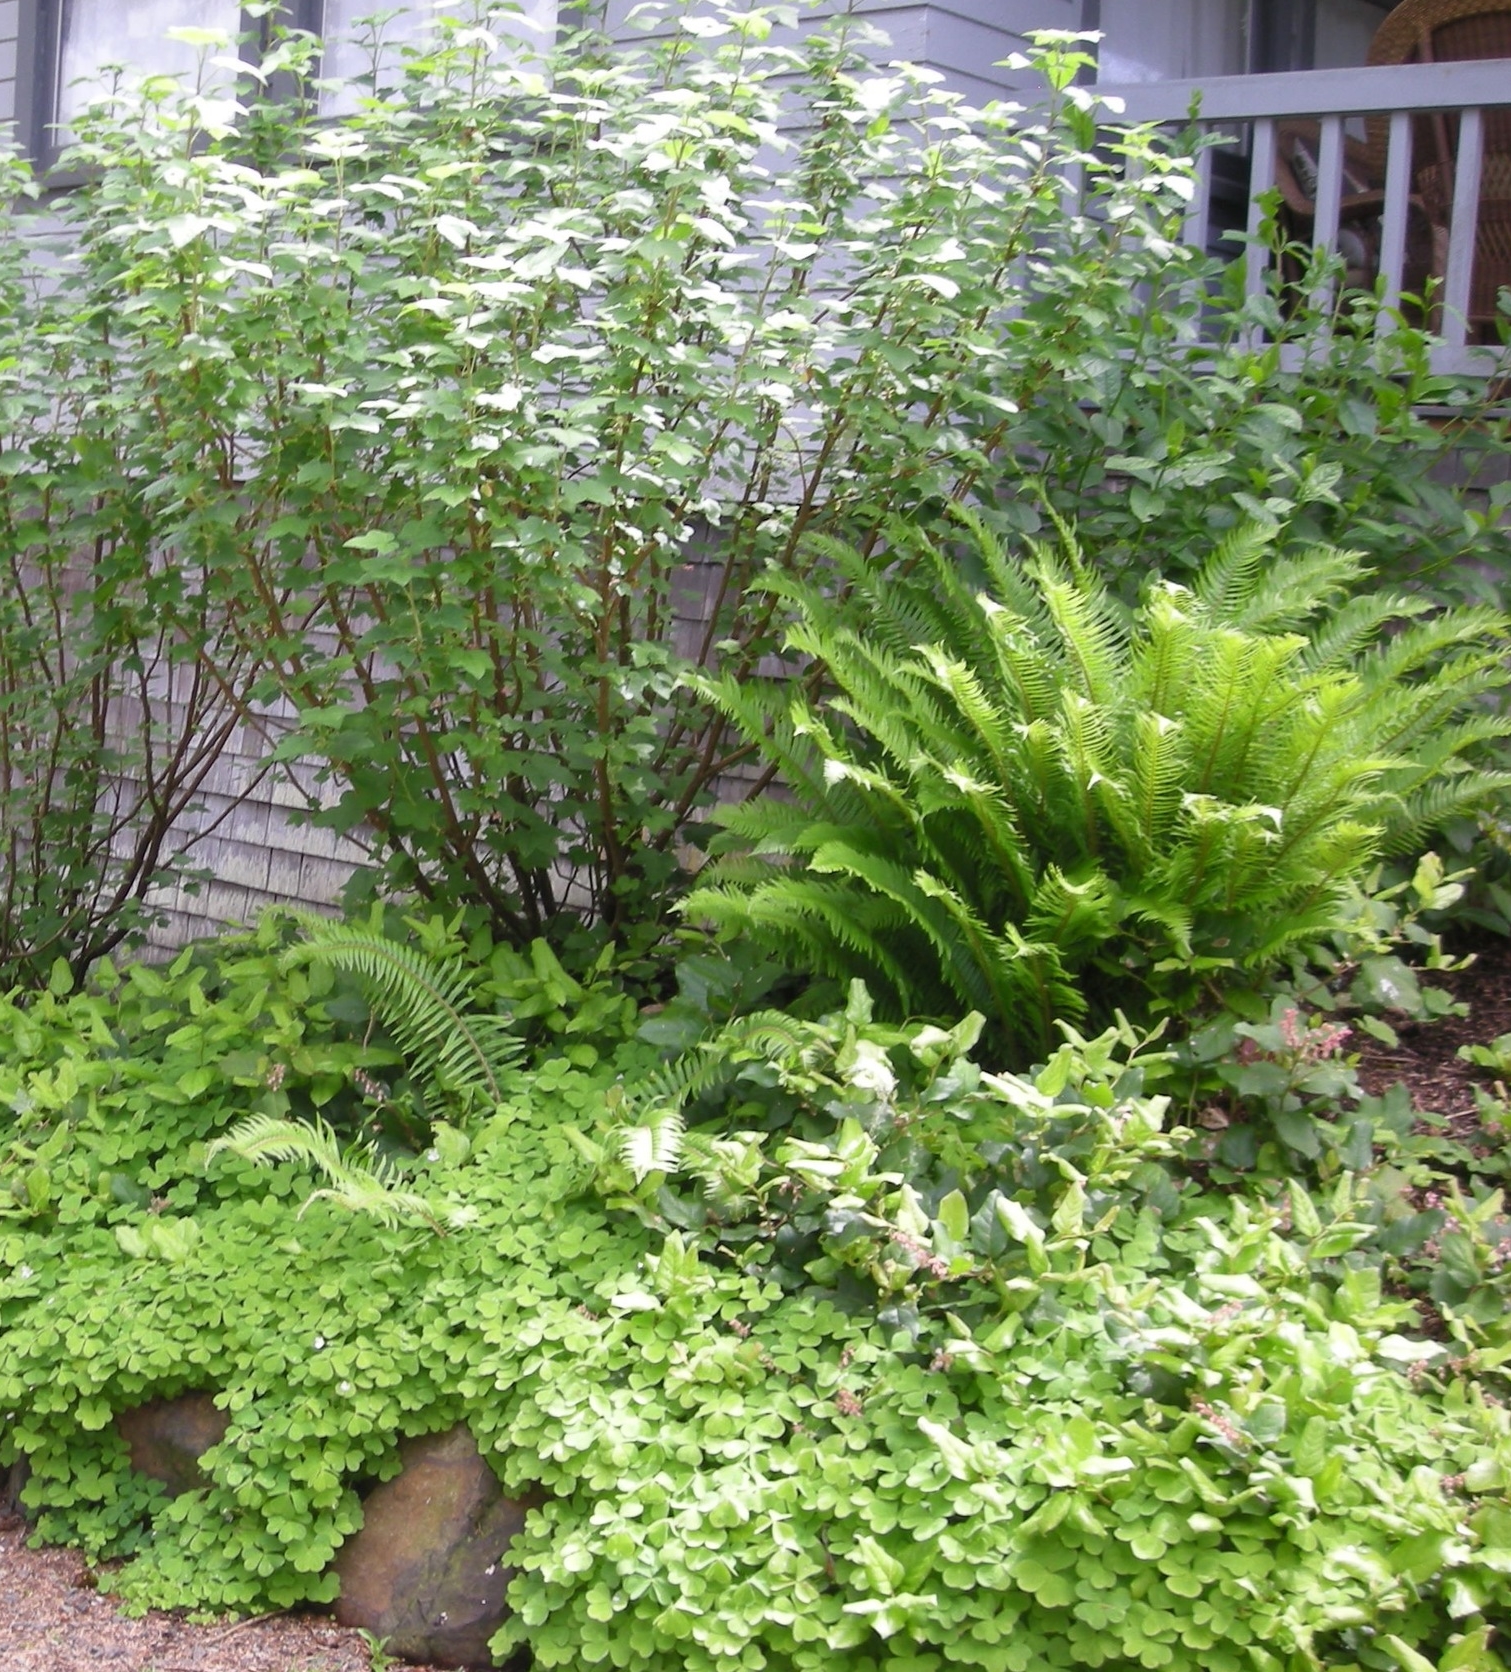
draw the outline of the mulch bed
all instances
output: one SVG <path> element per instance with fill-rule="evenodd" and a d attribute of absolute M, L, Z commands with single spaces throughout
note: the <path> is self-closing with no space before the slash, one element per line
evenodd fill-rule
<path fill-rule="evenodd" d="M 1491 1043 L 1502 1034 L 1511 1034 L 1511 941 L 1499 937 L 1478 942 L 1472 949 L 1474 960 L 1466 969 L 1430 975 L 1431 984 L 1445 988 L 1469 1008 L 1466 1016 L 1446 1016 L 1428 1024 L 1395 1023 L 1400 1045 L 1393 1049 L 1358 1030 L 1348 1047 L 1358 1051 L 1360 1081 L 1366 1091 L 1378 1096 L 1398 1082 L 1408 1085 L 1416 1109 L 1449 1118 L 1455 1124 L 1474 1124 L 1475 1086 L 1487 1087 L 1494 1078 L 1484 1069 L 1458 1058 L 1460 1046 Z"/>

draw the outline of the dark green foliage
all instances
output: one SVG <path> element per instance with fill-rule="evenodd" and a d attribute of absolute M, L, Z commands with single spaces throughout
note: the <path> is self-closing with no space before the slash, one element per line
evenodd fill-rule
<path fill-rule="evenodd" d="M 78 978 L 94 959 L 139 936 L 157 915 L 153 892 L 194 875 L 193 846 L 201 828 L 189 816 L 208 784 L 228 803 L 255 789 L 264 772 L 243 762 L 235 773 L 223 770 L 223 757 L 246 712 L 255 669 L 246 652 L 225 641 L 199 553 L 175 537 L 152 512 L 152 496 L 162 485 L 160 445 L 144 449 L 139 428 L 152 401 L 120 360 L 112 331 L 94 314 L 62 324 L 37 295 L 57 282 L 38 273 L 28 206 L 37 188 L 0 140 L 0 985 L 45 979 L 58 959 Z"/>
<path fill-rule="evenodd" d="M 1437 377 L 1429 370 L 1430 336 L 1395 319 L 1381 324 L 1373 298 L 1356 295 L 1324 321 L 1307 306 L 1286 307 L 1274 292 L 1240 302 L 1231 287 L 1243 268 L 1236 261 L 1226 274 L 1227 299 L 1205 310 L 1198 347 L 1177 274 L 1134 316 L 1096 312 L 1105 334 L 1099 350 L 1058 357 L 1039 397 L 1015 425 L 1015 456 L 993 518 L 1011 534 L 1047 532 L 1042 502 L 1021 494 L 1026 481 L 1064 518 L 1076 522 L 1083 549 L 1127 597 L 1134 596 L 1154 562 L 1170 578 L 1185 579 L 1200 566 L 1214 541 L 1248 519 L 1272 525 L 1288 551 L 1325 543 L 1362 551 L 1370 568 L 1393 582 L 1409 581 L 1443 600 L 1505 603 L 1511 553 L 1506 516 L 1511 486 L 1502 479 L 1509 424 L 1495 384 Z M 1338 276 L 1315 266 L 1306 293 L 1325 292 Z"/>
<path fill-rule="evenodd" d="M 1044 60 L 1057 94 L 1032 123 L 1005 107 L 959 122 L 953 98 L 905 76 L 878 84 L 846 17 L 779 44 L 765 15 L 724 0 L 688 20 L 674 3 L 644 49 L 568 30 L 548 69 L 499 68 L 484 32 L 452 29 L 383 98 L 332 124 L 295 96 L 314 69 L 314 42 L 293 33 L 271 48 L 279 96 L 244 87 L 245 108 L 177 102 L 159 82 L 144 103 L 80 116 L 72 159 L 89 178 L 58 207 L 77 255 L 20 298 L 3 337 L 20 395 L 0 477 L 27 518 L 61 471 L 72 504 L 105 487 L 137 550 L 175 554 L 161 585 L 211 602 L 173 653 L 256 673 L 228 681 L 231 707 L 276 700 L 298 720 L 277 735 L 279 760 L 312 762 L 329 786 L 309 812 L 368 848 L 383 885 L 486 909 L 495 935 L 523 948 L 539 936 L 585 963 L 605 938 L 631 949 L 657 937 L 681 881 L 677 842 L 741 746 L 678 675 L 689 667 L 754 668 L 772 648 L 771 603 L 748 585 L 767 565 L 802 568 L 806 532 L 865 530 L 884 509 L 913 510 L 971 490 L 1038 381 L 1051 341 L 1070 352 L 1063 318 L 1006 334 L 994 319 L 1062 287 L 1044 252 L 1076 264 L 1082 301 L 1115 306 L 1165 270 L 1186 167 L 1161 140 L 1130 139 L 1138 171 L 1090 151 L 1095 127 L 1066 93 L 1080 61 L 1061 49 Z M 103 378 L 103 397 L 54 409 L 49 390 Z M 1084 170 L 1087 212 L 1069 212 L 1061 175 Z M 768 167 L 777 128 L 796 136 L 778 183 Z M 46 523 L 45 550 L 71 554 L 72 522 Z"/>
<path fill-rule="evenodd" d="M 1503 617 L 1486 607 L 1434 612 L 1423 597 L 1369 587 L 1357 556 L 1323 546 L 1278 556 L 1274 532 L 1250 523 L 1223 538 L 1188 586 L 1156 577 L 1130 611 L 1084 563 L 1072 537 L 1019 561 L 972 518 L 964 555 L 899 530 L 884 561 L 830 544 L 828 585 L 775 576 L 766 587 L 796 614 L 787 647 L 812 665 L 788 692 L 722 679 L 701 686 L 782 775 L 784 795 L 720 813 L 732 836 L 686 906 L 689 914 L 782 953 L 794 967 L 873 980 L 901 1012 L 984 1011 L 1003 1047 L 1021 1058 L 1050 1044 L 1055 1021 L 1189 995 L 1193 981 L 1260 969 L 1337 925 L 1345 889 L 1382 852 L 1408 851 L 1445 818 L 1504 789 L 1511 775 L 1470 765 L 1474 748 L 1511 730 L 1494 703 L 1505 684 Z"/>
<path fill-rule="evenodd" d="M 1493 555 L 1495 518 L 1429 479 L 1463 435 L 1412 416 L 1422 401 L 1470 412 L 1464 393 L 1426 375 L 1421 333 L 1346 330 L 1297 372 L 1259 338 L 1320 323 L 1203 300 L 1208 266 L 1172 239 L 1190 194 L 1189 162 L 1162 136 L 1099 132 L 1064 40 L 1041 63 L 1054 95 L 1032 116 L 1001 106 L 962 120 L 951 97 L 903 75 L 875 78 L 848 16 L 784 41 L 732 0 L 690 20 L 673 4 L 643 51 L 568 30 L 547 76 L 490 62 L 486 35 L 452 30 L 380 100 L 331 123 L 305 97 L 316 46 L 295 32 L 269 48 L 276 98 L 247 81 L 241 105 L 177 103 L 165 86 L 76 123 L 85 186 L 54 203 L 71 256 L 59 265 L 26 217 L 0 211 L 0 838 L 8 867 L 0 907 L 0 968 L 35 975 L 61 953 L 74 970 L 143 923 L 153 891 L 189 865 L 195 802 L 239 727 L 287 766 L 313 817 L 367 848 L 379 886 L 477 906 L 517 949 L 544 936 L 579 974 L 603 942 L 643 952 L 682 887 L 682 838 L 747 747 L 682 673 L 754 671 L 776 646 L 772 599 L 750 584 L 767 568 L 803 573 L 815 530 L 872 546 L 889 514 L 937 524 L 947 503 L 971 501 L 1014 538 L 1038 528 L 1043 500 L 1085 519 L 1087 548 L 1109 573 L 1143 575 L 1152 550 L 1178 576 L 1243 517 L 1266 518 L 1291 552 L 1328 537 L 1418 570 Z M 774 180 L 769 135 L 794 136 Z M 1198 311 L 1220 343 L 1195 342 Z"/>

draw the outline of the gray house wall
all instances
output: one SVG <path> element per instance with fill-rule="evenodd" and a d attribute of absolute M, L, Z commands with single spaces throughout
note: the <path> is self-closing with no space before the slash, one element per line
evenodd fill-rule
<path fill-rule="evenodd" d="M 0 0 L 0 122 L 12 118 L 16 109 L 16 99 L 21 0 Z"/>
<path fill-rule="evenodd" d="M 1081 28 L 1086 0 L 861 0 L 856 9 L 892 37 L 891 56 L 935 68 L 972 100 L 982 100 L 1011 88 L 1013 77 L 990 67 L 1021 47 L 1030 28 Z M 36 71 L 24 61 L 23 36 L 35 13 L 36 0 L 0 0 L 0 124 L 26 114 L 33 88 L 20 79 Z M 610 15 L 622 20 L 633 0 L 613 0 Z"/>
<path fill-rule="evenodd" d="M 1011 71 L 996 66 L 1025 47 L 1030 29 L 1079 29 L 1094 10 L 1083 0 L 857 0 L 849 9 L 887 35 L 890 45 L 878 52 L 878 58 L 910 62 L 941 72 L 949 85 L 977 103 L 1013 90 L 1017 79 Z M 609 26 L 627 40 L 640 33 L 624 21 L 636 0 L 611 0 Z"/>
<path fill-rule="evenodd" d="M 920 50 L 903 54 L 942 72 L 950 83 L 978 102 L 1012 87 L 1016 79 L 1010 72 L 991 68 L 1025 46 L 1028 31 L 1036 29 L 1080 29 L 1084 21 L 1082 0 L 948 0 L 934 5 L 908 8 L 922 13 L 924 39 Z"/>

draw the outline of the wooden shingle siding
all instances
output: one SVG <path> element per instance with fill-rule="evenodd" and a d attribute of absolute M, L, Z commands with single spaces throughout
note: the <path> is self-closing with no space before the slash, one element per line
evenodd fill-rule
<path fill-rule="evenodd" d="M 223 757 L 198 803 L 198 810 L 183 821 L 186 828 L 211 831 L 192 848 L 191 866 L 202 875 L 181 887 L 169 887 L 152 896 L 152 904 L 167 917 L 149 936 L 150 943 L 166 948 L 226 926 L 249 922 L 270 905 L 330 906 L 337 901 L 354 865 L 362 864 L 364 851 L 331 831 L 290 820 L 308 809 L 311 799 L 288 781 L 265 777 L 244 801 L 239 792 L 258 775 L 258 753 L 250 741 Z M 312 770 L 300 772 L 315 796 Z"/>

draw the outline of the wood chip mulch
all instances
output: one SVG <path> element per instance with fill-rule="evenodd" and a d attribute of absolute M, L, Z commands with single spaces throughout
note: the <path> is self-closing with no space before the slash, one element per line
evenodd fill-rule
<path fill-rule="evenodd" d="M 1359 1052 L 1359 1077 L 1364 1090 L 1379 1096 L 1396 1083 L 1406 1083 L 1417 1110 L 1449 1118 L 1453 1132 L 1477 1128 L 1475 1086 L 1490 1089 L 1495 1075 L 1458 1057 L 1460 1046 L 1491 1043 L 1502 1034 L 1511 1034 L 1511 940 L 1485 938 L 1473 947 L 1473 962 L 1463 970 L 1432 974 L 1424 979 L 1443 988 L 1469 1007 L 1466 1016 L 1447 1016 L 1422 1025 L 1391 1018 L 1401 1043 L 1394 1049 L 1357 1030 L 1348 1048 Z"/>
<path fill-rule="evenodd" d="M 374 1661 L 360 1633 L 338 1627 L 330 1618 L 307 1611 L 209 1626 L 192 1624 L 177 1615 L 155 1612 L 138 1619 L 123 1616 L 112 1598 L 98 1591 L 81 1555 L 66 1549 L 28 1550 L 25 1525 L 15 1520 L 0 1525 L 0 1672 L 368 1672 Z M 450 1672 L 432 1666 L 417 1672 Z"/>

